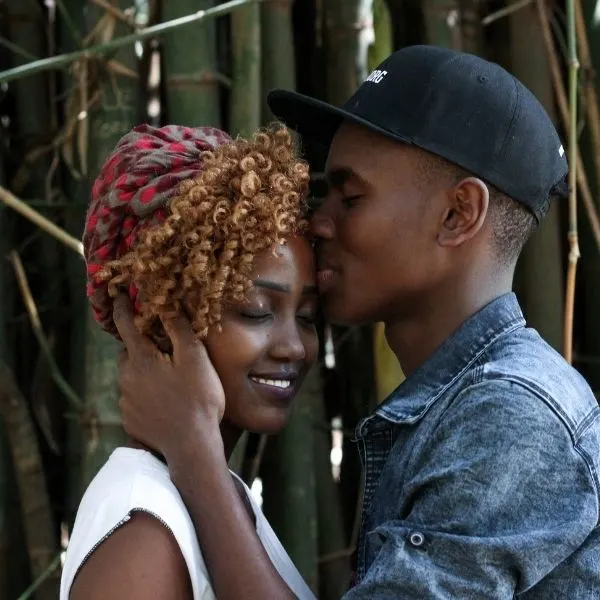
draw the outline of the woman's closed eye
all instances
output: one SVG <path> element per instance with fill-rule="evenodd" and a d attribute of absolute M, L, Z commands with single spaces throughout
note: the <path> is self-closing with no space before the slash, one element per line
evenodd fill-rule
<path fill-rule="evenodd" d="M 266 321 L 272 317 L 272 313 L 261 309 L 257 310 L 248 309 L 240 310 L 240 315 L 245 319 L 249 320 L 249 321 L 258 323 Z"/>
<path fill-rule="evenodd" d="M 346 208 L 350 208 L 356 205 L 356 202 L 362 197 L 361 193 L 356 195 L 352 195 L 344 196 L 341 198 L 341 202 Z"/>
<path fill-rule="evenodd" d="M 314 326 L 316 322 L 316 316 L 313 311 L 309 312 L 308 311 L 306 312 L 299 313 L 298 312 L 297 317 L 300 321 L 309 326 Z"/>

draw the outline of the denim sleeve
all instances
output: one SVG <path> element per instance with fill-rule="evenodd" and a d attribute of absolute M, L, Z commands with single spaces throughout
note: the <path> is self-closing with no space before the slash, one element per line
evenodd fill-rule
<path fill-rule="evenodd" d="M 595 527 L 598 519 L 598 495 L 590 469 L 577 449 L 569 429 L 556 413 L 529 389 L 509 381 L 487 381 L 472 386 L 460 393 L 437 424 L 403 486 L 410 500 L 397 510 L 397 518 L 386 522 L 367 533 L 367 544 L 374 544 L 376 557 L 361 582 L 344 596 L 344 600 L 423 599 L 510 599 L 534 585 L 578 548 Z"/>

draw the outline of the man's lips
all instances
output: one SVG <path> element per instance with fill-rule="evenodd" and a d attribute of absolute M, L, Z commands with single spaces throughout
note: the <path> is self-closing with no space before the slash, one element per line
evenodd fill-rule
<path fill-rule="evenodd" d="M 328 289 L 338 272 L 338 270 L 330 260 L 323 256 L 319 256 L 317 262 L 317 271 L 316 276 L 318 287 L 320 292 L 324 292 Z"/>
<path fill-rule="evenodd" d="M 319 268 L 316 274 L 316 277 L 319 290 L 322 292 L 330 285 L 334 277 L 336 272 L 332 269 L 325 269 Z"/>

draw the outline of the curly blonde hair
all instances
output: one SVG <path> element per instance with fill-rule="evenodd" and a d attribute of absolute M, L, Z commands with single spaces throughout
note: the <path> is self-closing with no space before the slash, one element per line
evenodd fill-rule
<path fill-rule="evenodd" d="M 121 288 L 133 285 L 138 289 L 139 312 L 136 318 L 136 326 L 146 334 L 157 335 L 162 331 L 159 320 L 183 312 L 190 318 L 194 331 L 199 338 L 205 338 L 209 328 L 220 323 L 224 305 L 229 302 L 243 302 L 252 284 L 250 277 L 255 257 L 260 253 L 305 231 L 306 197 L 309 181 L 309 166 L 299 158 L 291 134 L 284 126 L 276 126 L 253 135 L 251 140 L 238 139 L 202 154 L 203 170 L 196 179 L 184 181 L 168 204 L 168 215 L 163 222 L 142 229 L 133 249 L 117 259 L 107 263 L 97 274 L 98 281 L 107 282 L 110 296 L 115 297 Z"/>

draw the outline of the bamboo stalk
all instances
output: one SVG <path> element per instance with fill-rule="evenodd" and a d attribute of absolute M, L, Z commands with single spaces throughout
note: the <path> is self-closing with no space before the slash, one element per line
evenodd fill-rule
<path fill-rule="evenodd" d="M 40 574 L 38 578 L 21 594 L 17 600 L 28 600 L 32 598 L 37 589 L 43 585 L 60 567 L 62 554 L 61 551 L 55 558 L 44 572 Z"/>
<path fill-rule="evenodd" d="M 569 161 L 570 165 L 569 178 L 570 191 L 569 202 L 569 230 L 568 235 L 569 249 L 567 279 L 566 286 L 565 309 L 564 356 L 568 363 L 572 364 L 573 328 L 576 273 L 577 265 L 580 255 L 577 221 L 577 163 L 578 159 L 577 130 L 577 107 L 578 77 L 579 63 L 577 53 L 577 41 L 574 0 L 567 0 L 567 15 L 569 58 L 569 102 L 570 112 L 569 135 Z"/>
<path fill-rule="evenodd" d="M 20 291 L 35 335 L 43 354 L 48 363 L 53 379 L 68 401 L 72 409 L 81 411 L 83 407 L 83 402 L 77 395 L 61 374 L 57 364 L 53 357 L 50 345 L 44 333 L 35 302 L 31 293 L 23 265 L 17 252 L 13 250 L 9 253 L 9 258 L 12 264 Z"/>
<path fill-rule="evenodd" d="M 425 25 L 427 42 L 436 45 L 458 50 L 462 50 L 462 44 L 461 23 L 459 18 L 460 12 L 460 8 L 458 0 L 423 0 L 422 7 Z"/>
<path fill-rule="evenodd" d="M 226 77 L 217 73 L 217 51 L 215 23 L 205 23 L 199 27 L 174 32 L 164 37 L 162 53 L 164 64 L 164 71 L 167 121 L 184 125 L 220 127 L 219 86 L 226 81 L 231 84 Z M 189 13 L 193 9 L 209 9 L 215 5 L 215 0 L 169 0 L 163 3 L 162 18 L 167 21 Z"/>
<path fill-rule="evenodd" d="M 17 386 L 12 373 L 3 361 L 0 361 L 0 414 L 5 424 L 15 471 L 21 506 L 26 544 L 33 577 L 37 578 L 43 575 L 52 563 L 58 549 L 53 529 L 51 504 L 46 485 L 41 457 L 35 429 L 26 402 Z M 36 594 L 37 600 L 54 600 L 58 594 L 58 577 L 46 578 Z"/>
<path fill-rule="evenodd" d="M 487 26 L 496 21 L 507 16 L 508 16 L 521 9 L 524 8 L 533 2 L 533 0 L 519 0 L 503 8 L 493 12 L 484 17 L 481 22 L 483 26 Z"/>
<path fill-rule="evenodd" d="M 579 59 L 583 75 L 583 89 L 585 101 L 585 108 L 587 115 L 586 124 L 590 131 L 593 157 L 596 173 L 597 181 L 600 181 L 600 105 L 594 79 L 595 72 L 593 63 L 591 58 L 589 44 L 586 29 L 581 0 L 576 0 L 575 5 L 575 23 L 579 54 Z"/>
<path fill-rule="evenodd" d="M 8 190 L 0 185 L 0 200 L 8 206 L 32 222 L 45 232 L 53 236 L 59 241 L 67 246 L 83 257 L 83 246 L 82 242 L 76 239 L 42 215 L 33 209 L 24 202 L 15 196 Z"/>
<path fill-rule="evenodd" d="M 38 57 L 29 52 L 25 49 L 11 41 L 7 39 L 0 35 L 0 44 L 15 54 L 27 59 L 27 60 L 34 61 L 38 60 Z"/>
<path fill-rule="evenodd" d="M 72 18 L 70 13 L 66 7 L 65 8 L 64 0 L 55 0 L 56 5 L 65 26 L 77 46 L 83 46 L 83 39 Z"/>
<path fill-rule="evenodd" d="M 117 20 L 122 22 L 129 26 L 133 26 L 133 19 L 127 15 L 125 11 L 118 8 L 113 5 L 107 0 L 88 0 L 93 4 L 103 9 Z"/>
<path fill-rule="evenodd" d="M 261 41 L 260 5 L 250 5 L 232 15 L 231 23 L 232 53 L 232 85 L 230 105 L 230 131 L 234 136 L 239 135 L 246 137 L 250 136 L 260 126 L 261 114 Z"/>
<path fill-rule="evenodd" d="M 7 82 L 43 71 L 63 67 L 83 58 L 88 59 L 94 55 L 101 54 L 132 44 L 140 40 L 162 36 L 164 33 L 205 20 L 213 19 L 233 12 L 243 6 L 259 2 L 262 0 L 230 0 L 230 1 L 210 9 L 198 11 L 190 15 L 155 25 L 129 35 L 122 36 L 105 43 L 99 44 L 77 51 L 43 59 L 0 72 L 0 83 Z"/>
<path fill-rule="evenodd" d="M 552 34 L 545 0 L 537 0 L 538 13 L 547 50 L 549 63 L 558 105 L 561 118 L 566 129 L 570 128 L 570 114 L 569 105 L 562 78 L 561 69 L 552 38 Z M 570 165 L 570 171 L 576 175 L 576 180 L 580 190 L 581 197 L 597 247 L 600 251 L 600 218 L 596 209 L 587 176 L 583 167 L 580 150 L 576 147 L 573 151 L 575 152 L 576 162 L 575 166 Z"/>
<path fill-rule="evenodd" d="M 293 35 L 292 12 L 292 0 L 266 0 L 261 7 L 261 25 L 262 101 L 262 121 L 266 123 L 274 119 L 266 101 L 268 93 L 274 88 L 295 89 L 296 85 L 295 58 L 295 49 Z"/>
<path fill-rule="evenodd" d="M 566 269 L 563 259 L 563 230 L 560 222 L 561 202 L 551 202 L 542 223 L 523 249 L 515 271 L 514 288 L 530 326 L 537 330 L 548 343 L 559 352 L 563 351 L 564 341 L 564 301 Z M 531 4 L 517 13 L 513 13 L 508 19 L 508 26 L 510 71 L 531 91 L 542 104 L 553 121 L 557 121 L 558 115 L 546 48 L 535 5 Z"/>

